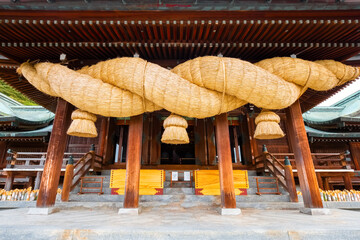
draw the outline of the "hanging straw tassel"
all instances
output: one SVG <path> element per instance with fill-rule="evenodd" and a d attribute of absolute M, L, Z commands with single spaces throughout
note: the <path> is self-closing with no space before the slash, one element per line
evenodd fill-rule
<path fill-rule="evenodd" d="M 285 135 L 279 125 L 280 119 L 280 117 L 276 114 L 275 113 L 268 110 L 262 110 L 260 114 L 257 116 L 255 120 L 256 128 L 254 136 L 257 139 L 274 139 L 284 137 Z"/>
<path fill-rule="evenodd" d="M 180 116 L 173 114 L 172 114 L 167 118 L 166 118 L 163 125 L 165 129 L 161 139 L 161 142 L 168 144 L 188 144 L 189 142 L 189 138 L 186 129 L 188 125 L 186 120 Z"/>
<path fill-rule="evenodd" d="M 71 118 L 73 120 L 67 132 L 68 135 L 76 136 L 81 137 L 97 137 L 97 130 L 95 126 L 95 123 L 97 119 L 95 115 L 79 109 L 77 109 L 72 113 Z"/>

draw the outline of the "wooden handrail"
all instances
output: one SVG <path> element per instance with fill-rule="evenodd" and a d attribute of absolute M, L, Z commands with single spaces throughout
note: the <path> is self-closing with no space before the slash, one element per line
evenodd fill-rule
<path fill-rule="evenodd" d="M 74 165 L 73 171 L 74 171 L 72 179 L 72 183 L 70 189 L 71 192 L 80 181 L 82 177 L 83 177 L 87 174 L 90 169 L 94 169 L 96 167 L 95 164 L 96 163 L 100 165 L 99 167 L 101 167 L 102 163 L 102 157 L 98 155 L 96 155 L 94 151 L 91 151 L 87 153 Z"/>
<path fill-rule="evenodd" d="M 277 180 L 282 185 L 285 190 L 289 192 L 291 202 L 298 202 L 298 200 L 295 183 L 294 180 L 292 173 L 291 166 L 285 166 L 273 155 L 266 151 L 256 158 L 261 159 L 262 159 L 262 162 L 264 169 L 268 170 Z M 257 163 L 262 163 L 259 161 L 257 161 Z"/>

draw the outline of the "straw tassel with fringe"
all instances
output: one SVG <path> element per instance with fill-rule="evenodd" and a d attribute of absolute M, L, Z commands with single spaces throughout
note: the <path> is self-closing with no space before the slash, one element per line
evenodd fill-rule
<path fill-rule="evenodd" d="M 97 118 L 95 115 L 79 109 L 77 109 L 72 113 L 71 118 L 73 120 L 67 132 L 68 135 L 76 136 L 81 137 L 87 137 L 91 138 L 93 137 L 97 137 L 97 130 L 95 124 Z"/>
<path fill-rule="evenodd" d="M 165 129 L 161 139 L 161 142 L 168 144 L 188 144 L 189 142 L 189 138 L 186 129 L 188 125 L 186 120 L 180 116 L 173 114 L 172 114 L 167 118 L 166 118 L 163 125 Z"/>
<path fill-rule="evenodd" d="M 279 125 L 280 121 L 280 117 L 272 111 L 266 110 L 263 109 L 259 115 L 255 118 L 255 124 L 257 125 L 255 131 L 254 138 L 259 139 L 275 139 L 280 138 L 285 136 L 285 135 Z"/>

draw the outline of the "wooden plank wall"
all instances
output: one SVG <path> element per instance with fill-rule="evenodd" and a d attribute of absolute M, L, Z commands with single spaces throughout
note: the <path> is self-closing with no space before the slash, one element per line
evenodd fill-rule
<path fill-rule="evenodd" d="M 86 138 L 73 136 L 69 136 L 68 143 L 66 150 L 66 152 L 75 153 L 85 153 L 89 151 L 90 149 L 91 144 L 95 144 L 95 147 L 97 150 L 98 146 L 99 138 L 101 126 L 101 118 L 98 118 L 98 119 L 95 124 L 96 128 L 97 128 L 98 136 L 95 138 Z"/>
<path fill-rule="evenodd" d="M 265 140 L 256 139 L 257 145 L 257 149 L 259 154 L 263 153 L 262 152 L 262 146 L 265 144 L 267 148 L 268 152 L 273 153 L 288 153 L 292 152 L 288 142 L 287 133 L 285 125 L 285 120 L 283 119 L 281 119 L 280 124 L 281 129 L 283 130 L 286 135 L 285 136 L 285 137 L 277 139 Z M 254 120 L 253 117 L 252 120 Z"/>

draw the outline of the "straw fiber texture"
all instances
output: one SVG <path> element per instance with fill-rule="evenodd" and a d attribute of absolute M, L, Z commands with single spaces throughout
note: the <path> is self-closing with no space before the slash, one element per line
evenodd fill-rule
<path fill-rule="evenodd" d="M 255 131 L 254 137 L 258 139 L 274 139 L 284 137 L 285 135 L 280 127 L 278 123 L 280 122 L 280 117 L 273 112 L 266 110 L 262 110 L 260 114 L 255 118 L 255 124 L 257 125 Z"/>
<path fill-rule="evenodd" d="M 189 143 L 189 138 L 187 134 L 186 129 L 188 126 L 187 121 L 183 118 L 174 114 L 171 114 L 170 116 L 166 118 L 163 124 L 165 130 L 162 136 L 161 141 L 161 142 L 169 144 L 185 144 Z"/>
<path fill-rule="evenodd" d="M 263 60 L 255 64 L 232 58 L 208 56 L 190 60 L 175 67 L 171 71 L 139 58 L 118 58 L 105 61 L 84 68 L 76 72 L 62 65 L 49 63 L 40 63 L 33 65 L 29 63 L 23 63 L 18 70 L 31 84 L 41 91 L 52 96 L 61 97 L 78 108 L 89 113 L 115 117 L 127 117 L 164 109 L 181 116 L 204 118 L 231 111 L 247 103 L 251 103 L 261 108 L 270 109 L 279 109 L 288 107 L 298 99 L 308 88 L 324 91 L 354 79 L 359 76 L 359 69 L 331 60 L 312 62 L 296 58 L 280 57 Z M 257 138 L 277 137 L 283 134 L 276 121 L 272 119 L 258 120 Z M 183 136 L 187 126 L 182 125 L 170 124 L 173 118 L 175 122 L 180 122 L 174 114 L 169 120 L 167 136 L 170 136 L 168 142 L 176 141 L 185 142 L 189 140 Z M 92 119 L 78 117 L 74 120 L 80 130 L 79 134 L 95 136 L 91 126 Z M 264 113 L 258 115 L 264 118 L 274 118 L 275 113 Z M 72 128 L 72 133 L 77 132 Z"/>
<path fill-rule="evenodd" d="M 97 130 L 95 124 L 97 117 L 93 114 L 77 109 L 72 113 L 71 118 L 73 120 L 67 132 L 68 135 L 70 135 L 82 137 L 97 137 Z"/>
<path fill-rule="evenodd" d="M 299 98 L 304 89 L 309 87 L 318 90 L 328 90 L 343 82 L 353 79 L 356 74 L 348 77 L 345 73 L 340 81 L 332 71 L 327 69 L 328 64 L 321 64 L 294 58 L 276 58 L 263 60 L 255 65 L 238 59 L 208 56 L 194 59 L 179 65 L 170 71 L 157 65 L 138 58 L 120 58 L 104 61 L 76 72 L 58 64 L 46 63 L 39 63 L 33 66 L 28 63 L 22 64 L 19 70 L 36 88 L 50 95 L 61 97 L 79 108 L 88 112 L 105 116 L 122 117 L 132 116 L 164 108 L 169 111 L 183 116 L 201 118 L 209 117 L 235 109 L 249 102 L 259 107 L 270 109 L 279 109 L 287 107 Z"/>

